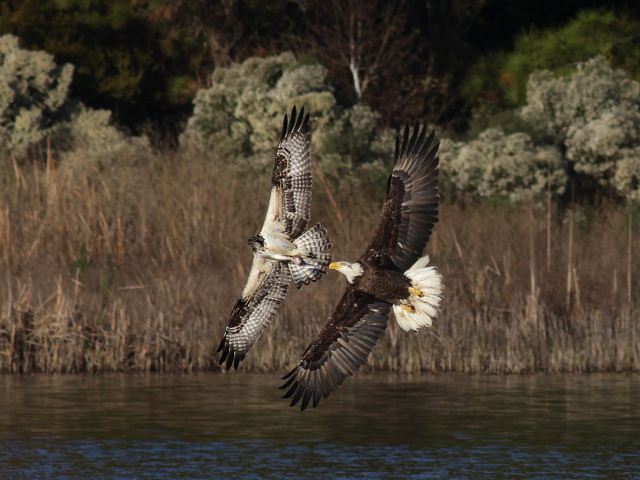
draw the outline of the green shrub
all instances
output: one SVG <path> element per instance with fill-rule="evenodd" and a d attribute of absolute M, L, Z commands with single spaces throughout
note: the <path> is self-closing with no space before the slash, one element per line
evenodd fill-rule
<path fill-rule="evenodd" d="M 72 104 L 68 97 L 68 93 L 73 73 L 73 67 L 68 64 L 60 66 L 56 64 L 52 56 L 45 52 L 24 50 L 19 47 L 18 39 L 11 35 L 0 36 L 0 150 L 10 150 L 19 155 L 25 152 L 29 146 L 39 143 L 62 123 L 70 118 Z"/>
<path fill-rule="evenodd" d="M 74 112 L 70 121 L 61 128 L 59 133 L 60 143 L 69 145 L 61 151 L 61 166 L 62 170 L 72 173 L 91 170 L 95 171 L 113 168 L 117 163 L 120 167 L 124 163 L 146 159 L 151 150 L 148 139 L 143 136 L 128 136 L 113 126 L 111 122 L 111 111 L 88 109 L 81 105 Z"/>
<path fill-rule="evenodd" d="M 254 57 L 215 71 L 211 79 L 211 87 L 198 92 L 194 101 L 194 111 L 181 138 L 183 148 L 193 148 L 201 152 L 211 152 L 215 158 L 228 157 L 256 165 L 271 166 L 283 115 L 294 105 L 303 106 L 312 116 L 312 149 L 317 162 L 330 172 L 378 161 L 390 160 L 393 149 L 393 138 L 376 128 L 377 114 L 362 104 L 345 110 L 338 106 L 331 87 L 327 81 L 327 72 L 323 65 L 303 63 L 291 53 L 286 52 L 276 56 L 261 58 Z M 387 140 L 381 146 L 380 139 Z"/>
<path fill-rule="evenodd" d="M 640 193 L 637 183 L 638 165 L 640 161 L 640 83 L 633 80 L 623 71 L 612 69 L 604 57 L 600 56 L 578 65 L 574 73 L 568 76 L 556 76 L 548 71 L 536 72 L 529 80 L 527 95 L 528 104 L 522 110 L 522 117 L 530 123 L 542 126 L 562 149 L 573 170 L 601 187 L 614 189 L 624 196 L 637 197 Z M 620 165 L 625 173 L 616 173 Z"/>
<path fill-rule="evenodd" d="M 128 137 L 111 125 L 111 112 L 104 110 L 93 110 L 72 99 L 68 96 L 73 74 L 73 66 L 68 64 L 60 66 L 56 64 L 53 57 L 45 52 L 20 49 L 17 37 L 6 35 L 0 38 L 0 149 L 19 157 L 25 155 L 31 147 L 36 146 L 47 137 L 51 138 L 57 153 L 61 156 L 63 168 L 84 168 L 94 165 L 105 166 L 118 158 L 131 153 L 150 149 L 145 137 Z"/>
<path fill-rule="evenodd" d="M 19 38 L 23 47 L 33 50 L 46 50 L 60 62 L 74 65 L 73 97 L 94 108 L 107 108 L 117 113 L 117 120 L 137 130 L 145 123 L 158 121 L 162 115 L 181 113 L 189 107 L 189 84 L 175 85 L 175 73 L 184 74 L 189 68 L 189 64 L 201 50 L 201 43 L 194 46 L 193 35 L 177 38 L 148 17 L 149 4 L 158 5 L 158 0 L 147 2 L 127 0 L 2 0 L 0 4 L 0 32 L 13 34 Z"/>
<path fill-rule="evenodd" d="M 552 146 L 537 146 L 526 133 L 505 134 L 502 130 L 492 128 L 483 132 L 475 139 L 469 142 L 456 142 L 446 139 L 441 141 L 441 167 L 447 179 L 457 190 L 485 197 L 506 197 L 513 201 L 535 197 L 549 189 L 553 195 L 563 193 L 566 183 L 566 174 L 562 166 L 561 155 L 558 149 Z"/>
<path fill-rule="evenodd" d="M 605 57 L 600 56 L 577 64 L 570 74 L 563 75 L 547 70 L 534 72 L 530 77 L 527 90 L 527 103 L 522 109 L 505 112 L 502 116 L 508 123 L 507 135 L 501 127 L 485 129 L 469 142 L 444 141 L 442 147 L 443 169 L 454 188 L 484 196 L 507 196 L 513 200 L 528 196 L 534 196 L 544 190 L 548 179 L 552 193 L 562 193 L 567 180 L 571 180 L 581 196 L 600 192 L 606 195 L 613 193 L 634 200 L 640 199 L 640 83 L 631 79 L 626 72 L 611 67 Z"/>

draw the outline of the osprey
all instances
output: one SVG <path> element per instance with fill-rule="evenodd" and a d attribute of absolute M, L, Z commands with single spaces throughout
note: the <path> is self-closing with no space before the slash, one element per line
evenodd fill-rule
<path fill-rule="evenodd" d="M 231 317 L 218 349 L 222 354 L 218 363 L 226 363 L 226 368 L 237 367 L 275 314 L 286 295 L 289 284 L 292 279 L 298 288 L 302 285 L 320 279 L 327 270 L 331 257 L 328 251 L 331 245 L 325 229 L 318 225 L 303 233 L 310 216 L 310 206 L 312 194 L 309 117 L 304 115 L 304 106 L 297 115 L 294 105 L 289 120 L 285 114 L 271 179 L 272 187 L 266 219 L 260 233 L 249 238 L 248 242 L 252 248 L 254 258 L 246 286 L 231 313 Z"/>
<path fill-rule="evenodd" d="M 417 330 L 431 325 L 441 301 L 442 285 L 441 276 L 434 267 L 428 267 L 428 257 L 421 256 L 438 216 L 439 197 L 438 182 L 438 143 L 433 132 L 426 140 L 426 129 L 416 125 L 411 135 L 407 126 L 402 139 L 396 138 L 393 172 L 388 179 L 381 219 L 365 252 L 356 262 L 334 262 L 328 267 L 344 274 L 349 285 L 328 322 L 309 346 L 297 366 L 283 378 L 286 382 L 279 388 L 288 389 L 283 398 L 292 397 L 291 407 L 301 400 L 301 410 L 305 409 L 312 399 L 314 407 L 366 362 L 369 354 L 386 329 L 389 310 L 393 308 L 399 326 L 404 330 Z"/>

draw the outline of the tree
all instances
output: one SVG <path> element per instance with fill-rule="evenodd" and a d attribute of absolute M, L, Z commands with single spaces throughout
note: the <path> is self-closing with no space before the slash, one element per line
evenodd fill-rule
<path fill-rule="evenodd" d="M 566 73 L 573 70 L 576 62 L 586 61 L 598 55 L 604 55 L 616 66 L 624 68 L 632 77 L 640 78 L 640 22 L 630 16 L 609 11 L 597 10 L 586 10 L 579 13 L 572 20 L 558 28 L 537 29 L 532 28 L 516 37 L 514 50 L 508 53 L 497 52 L 482 58 L 474 65 L 465 81 L 464 94 L 471 101 L 477 103 L 488 102 L 494 110 L 496 105 L 510 108 L 524 105 L 527 99 L 527 81 L 533 72 L 539 70 L 549 70 L 555 73 Z"/>
<path fill-rule="evenodd" d="M 0 149 L 9 150 L 19 155 L 25 152 L 29 147 L 38 143 L 51 133 L 63 122 L 69 120 L 74 106 L 68 96 L 73 74 L 73 66 L 67 64 L 58 66 L 52 56 L 46 52 L 21 49 L 17 37 L 10 35 L 0 36 Z"/>
<path fill-rule="evenodd" d="M 148 8 L 149 17 L 152 21 L 168 25 L 171 30 L 178 30 L 189 31 L 194 38 L 200 39 L 205 46 L 205 55 L 207 59 L 203 61 L 210 73 L 215 66 L 227 66 L 235 56 L 233 52 L 242 37 L 243 31 L 243 24 L 238 17 L 238 0 L 224 0 L 216 2 L 205 0 L 160 0 L 150 3 Z M 198 73 L 202 74 L 203 67 L 199 66 Z"/>
<path fill-rule="evenodd" d="M 45 138 L 53 140 L 52 144 L 64 168 L 85 168 L 97 165 L 103 166 L 120 158 L 148 152 L 147 138 L 126 136 L 111 124 L 111 111 L 87 108 L 69 95 L 74 69 L 70 64 L 57 65 L 52 55 L 42 51 L 33 51 L 20 48 L 18 39 L 11 35 L 0 36 L 0 151 L 10 153 L 13 157 L 24 158 L 29 151 L 42 144 Z"/>
<path fill-rule="evenodd" d="M 295 34 L 302 23 L 298 6 L 293 2 L 285 0 L 271 0 L 267 2 L 256 0 L 151 0 L 146 3 L 147 16 L 153 23 L 161 26 L 168 34 L 181 39 L 182 43 L 187 45 L 190 53 L 196 57 L 194 67 L 200 87 L 205 86 L 207 80 L 215 68 L 228 66 L 231 62 L 240 61 L 257 54 L 273 53 L 277 48 L 286 48 L 281 40 L 288 35 Z"/>
<path fill-rule="evenodd" d="M 337 97 L 344 103 L 365 102 L 373 109 L 381 113 L 382 123 L 397 124 L 408 121 L 429 119 L 432 123 L 450 122 L 464 115 L 464 110 L 460 104 L 459 82 L 469 62 L 464 59 L 472 49 L 464 39 L 486 0 L 428 0 L 424 2 L 405 0 L 390 2 L 375 0 L 341 2 L 335 0 L 331 2 L 318 2 L 309 7 L 308 27 L 311 34 L 302 45 L 311 51 L 328 67 L 332 84 L 337 85 Z"/>
<path fill-rule="evenodd" d="M 522 110 L 522 117 L 531 124 L 542 127 L 563 152 L 577 187 L 589 191 L 596 188 L 616 191 L 621 195 L 635 198 L 639 196 L 640 150 L 640 83 L 631 79 L 627 73 L 619 69 L 613 69 L 602 55 L 588 61 L 579 63 L 571 74 L 563 76 L 555 75 L 549 71 L 536 72 L 529 79 L 527 93 L 527 104 Z"/>
<path fill-rule="evenodd" d="M 326 68 L 317 63 L 305 63 L 289 52 L 274 56 L 249 58 L 242 62 L 218 68 L 214 71 L 209 88 L 199 90 L 194 101 L 194 111 L 181 138 L 181 146 L 215 153 L 214 159 L 236 158 L 238 164 L 269 167 L 272 163 L 275 142 L 282 124 L 282 116 L 295 104 L 311 114 L 312 128 L 312 150 L 319 164 L 328 171 L 350 173 L 351 166 L 387 161 L 392 158 L 393 139 L 389 132 L 376 128 L 377 114 L 364 104 L 345 109 L 339 106 L 328 82 Z"/>
<path fill-rule="evenodd" d="M 512 117 L 511 124 L 532 134 L 517 131 L 507 135 L 499 128 L 489 128 L 480 133 L 477 138 L 466 142 L 443 141 L 441 146 L 443 171 L 455 188 L 483 196 L 506 195 L 513 199 L 535 196 L 549 189 L 550 193 L 570 193 L 584 199 L 594 199 L 594 194 L 635 200 L 640 199 L 640 83 L 631 79 L 628 74 L 619 69 L 613 69 L 603 55 L 578 64 L 573 72 L 563 75 L 546 70 L 534 72 L 529 79 L 527 91 L 527 105 L 515 112 L 520 118 L 519 123 Z M 572 188 L 564 189 L 569 182 Z"/>
<path fill-rule="evenodd" d="M 407 11 L 404 3 L 399 2 L 388 4 L 387 2 L 350 0 L 344 2 L 334 0 L 326 2 L 317 2 L 310 10 L 311 18 L 308 25 L 312 35 L 308 44 L 311 49 L 325 65 L 339 69 L 342 75 L 348 76 L 357 102 L 361 102 L 370 85 L 397 73 L 406 62 L 411 50 L 410 47 L 414 38 L 413 32 L 407 30 Z"/>
<path fill-rule="evenodd" d="M 566 174 L 563 168 L 560 151 L 552 146 L 536 146 L 531 137 L 523 132 L 506 135 L 501 129 L 487 129 L 471 142 L 454 142 L 444 139 L 441 144 L 441 164 L 444 173 L 455 189 L 485 197 L 496 196 L 504 196 L 513 201 L 534 198 L 548 191 L 555 195 L 563 194 L 566 184 Z"/>
<path fill-rule="evenodd" d="M 178 112 L 186 104 L 174 103 L 168 94 L 172 78 L 167 69 L 168 57 L 176 52 L 170 50 L 171 46 L 164 45 L 160 32 L 146 20 L 143 10 L 132 0 L 6 0 L 0 4 L 0 31 L 18 36 L 24 48 L 46 51 L 54 56 L 57 62 L 68 63 L 75 65 L 75 75 L 70 94 L 93 108 L 107 108 L 113 111 L 116 119 L 120 122 L 139 129 L 145 121 L 153 118 L 158 125 L 166 115 Z"/>

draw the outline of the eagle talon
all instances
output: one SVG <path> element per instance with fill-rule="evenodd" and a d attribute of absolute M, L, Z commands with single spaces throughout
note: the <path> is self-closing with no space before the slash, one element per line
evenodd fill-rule
<path fill-rule="evenodd" d="M 404 310 L 409 313 L 414 313 L 416 308 L 409 304 L 401 304 L 400 307 Z"/>
<path fill-rule="evenodd" d="M 410 294 L 416 297 L 423 297 L 424 295 L 424 294 L 421 289 L 413 287 L 409 287 L 408 289 Z"/>

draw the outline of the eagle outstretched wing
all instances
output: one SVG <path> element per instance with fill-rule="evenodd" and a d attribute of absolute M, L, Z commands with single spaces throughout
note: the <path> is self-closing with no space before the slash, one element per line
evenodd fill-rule
<path fill-rule="evenodd" d="M 292 239 L 298 238 L 303 231 L 310 217 L 310 207 L 312 196 L 312 177 L 311 166 L 309 116 L 305 114 L 303 106 L 298 114 L 294 105 L 289 118 L 285 113 L 280 140 L 277 150 L 274 167 L 272 173 L 272 191 L 268 210 L 263 230 L 276 223 L 283 224 L 285 233 Z"/>
<path fill-rule="evenodd" d="M 381 266 L 389 267 L 389 261 L 404 273 L 421 255 L 438 218 L 439 196 L 438 182 L 439 144 L 434 132 L 426 138 L 426 127 L 421 128 L 416 124 L 411 135 L 409 128 L 405 127 L 402 140 L 396 136 L 396 141 L 393 170 L 388 179 L 386 196 L 383 206 L 382 216 L 364 256 L 370 259 L 377 257 Z"/>
<path fill-rule="evenodd" d="M 260 256 L 255 256 L 247 283 L 241 297 L 236 303 L 231 313 L 231 317 L 217 351 L 222 353 L 219 361 L 221 365 L 226 362 L 226 369 L 232 367 L 237 368 L 249 350 L 258 339 L 269 322 L 276 314 L 280 305 L 286 296 L 291 278 L 289 271 L 284 263 L 265 260 Z"/>
<path fill-rule="evenodd" d="M 322 397 L 326 398 L 349 376 L 354 374 L 366 361 L 369 354 L 386 329 L 390 305 L 368 296 L 349 286 L 328 322 L 307 349 L 298 365 L 282 379 L 288 380 L 279 388 L 287 390 L 283 398 L 293 397 L 289 405 L 293 406 L 301 400 L 301 409 L 304 410 L 310 402 L 316 407 Z"/>

